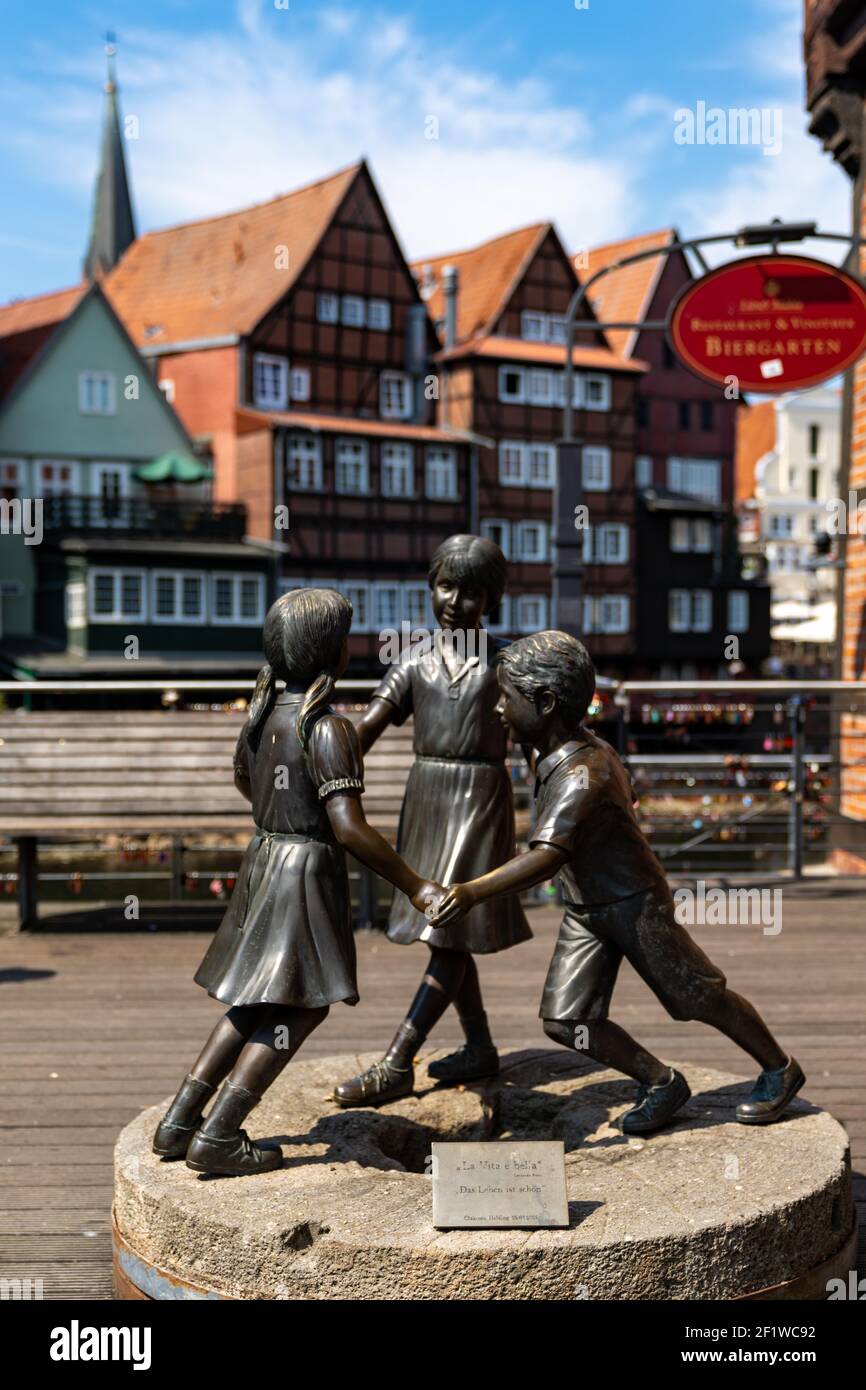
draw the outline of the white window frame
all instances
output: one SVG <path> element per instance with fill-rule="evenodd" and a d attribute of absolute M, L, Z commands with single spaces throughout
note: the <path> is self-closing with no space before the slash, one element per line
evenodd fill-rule
<path fill-rule="evenodd" d="M 340 300 L 340 321 L 343 326 L 361 328 L 365 327 L 365 300 L 360 296 L 343 294 Z"/>
<path fill-rule="evenodd" d="M 263 409 L 285 410 L 288 405 L 289 362 L 286 357 L 258 352 L 253 354 L 253 396 L 255 408 Z M 267 374 L 271 370 L 276 374 L 275 390 L 263 390 L 264 383 L 260 378 L 259 373 Z"/>
<path fill-rule="evenodd" d="M 727 631 L 732 634 L 747 632 L 749 628 L 750 610 L 750 593 L 746 590 L 730 590 L 727 596 Z M 737 616 L 737 608 L 739 608 L 742 616 Z"/>
<path fill-rule="evenodd" d="M 335 491 L 341 495 L 352 496 L 360 496 L 369 495 L 370 490 L 369 471 L 369 446 L 367 441 L 346 437 L 338 437 L 335 443 L 334 461 L 335 475 Z M 359 488 L 349 488 L 341 484 L 341 468 L 345 467 L 347 462 L 360 465 L 362 484 Z M 343 449 L 360 450 L 360 456 L 349 460 L 341 459 L 340 454 Z"/>
<path fill-rule="evenodd" d="M 711 554 L 713 550 L 713 525 L 709 518 L 694 518 L 691 535 L 693 552 L 699 554 Z"/>
<path fill-rule="evenodd" d="M 258 626 L 264 621 L 264 576 L 260 574 L 219 571 L 211 571 L 209 576 L 210 621 L 216 626 Z M 217 615 L 216 595 L 217 581 L 232 580 L 232 616 Z M 257 584 L 257 610 L 255 616 L 244 616 L 241 612 L 240 596 L 242 583 L 252 581 Z"/>
<path fill-rule="evenodd" d="M 585 446 L 582 451 L 581 460 L 583 488 L 585 492 L 600 492 L 609 491 L 611 486 L 611 450 L 606 446 Z M 592 471 L 593 467 L 597 467 L 601 481 L 594 477 Z"/>
<path fill-rule="evenodd" d="M 703 589 L 692 590 L 692 631 L 704 634 L 712 631 L 713 615 L 712 591 Z M 703 609 L 703 616 L 700 614 Z"/>
<path fill-rule="evenodd" d="M 516 523 L 514 530 L 515 534 L 515 558 L 523 563 L 547 563 L 549 556 L 549 523 L 541 520 L 524 520 Z M 528 547 L 528 534 L 538 532 L 540 540 L 540 547 Z"/>
<path fill-rule="evenodd" d="M 413 412 L 413 402 L 412 379 L 407 373 L 395 371 L 382 371 L 379 376 L 380 416 L 384 419 L 407 420 L 411 419 Z M 390 386 L 398 386 L 403 397 L 401 404 L 396 408 L 385 400 Z"/>
<path fill-rule="evenodd" d="M 669 547 L 672 553 L 683 554 L 691 552 L 691 529 L 689 519 L 684 517 L 672 517 L 670 522 L 669 541 Z"/>
<path fill-rule="evenodd" d="M 35 469 L 34 476 L 36 497 L 44 500 L 50 497 L 72 497 L 78 495 L 79 485 L 79 461 L 63 459 L 39 458 L 35 462 Z M 46 467 L 57 468 L 67 468 L 71 471 L 68 485 L 57 491 L 46 494 L 43 471 Z"/>
<path fill-rule="evenodd" d="M 500 485 L 504 487 L 517 487 L 526 485 L 528 462 L 528 452 L 527 445 L 521 441 L 501 439 L 498 446 L 498 473 Z M 517 452 L 518 470 L 518 476 L 507 476 L 504 467 L 504 454 L 506 450 L 513 450 Z"/>
<path fill-rule="evenodd" d="M 24 487 L 24 460 L 20 458 L 8 457 L 0 457 L 0 493 L 7 488 L 14 489 L 14 498 L 20 498 Z"/>
<path fill-rule="evenodd" d="M 337 324 L 340 318 L 340 298 L 338 294 L 330 292 L 318 292 L 316 300 L 316 315 L 318 323 Z"/>
<path fill-rule="evenodd" d="M 712 631 L 713 612 L 712 591 L 701 589 L 692 590 L 679 588 L 668 591 L 668 631 L 675 633 L 693 632 L 698 633 L 707 633 Z"/>
<path fill-rule="evenodd" d="M 382 581 L 371 584 L 373 599 L 371 621 L 372 625 L 371 630 L 380 633 L 387 630 L 399 630 L 403 608 L 401 586 L 399 582 L 388 582 Z M 382 621 L 380 610 L 380 602 L 385 591 L 392 591 L 396 595 L 393 621 Z"/>
<path fill-rule="evenodd" d="M 645 455 L 636 456 L 635 463 L 635 483 L 638 488 L 652 487 L 653 469 L 653 461 L 651 456 Z"/>
<path fill-rule="evenodd" d="M 388 331 L 391 326 L 391 308 L 390 301 L 383 299 L 369 299 L 366 306 L 366 324 L 369 329 L 376 331 Z"/>
<path fill-rule="evenodd" d="M 88 617 L 87 596 L 87 584 L 82 580 L 69 580 L 65 588 L 65 621 L 68 629 L 80 629 L 87 626 Z"/>
<path fill-rule="evenodd" d="M 309 368 L 301 367 L 293 367 L 290 372 L 290 399 L 294 401 L 309 401 L 311 397 L 311 373 Z"/>
<path fill-rule="evenodd" d="M 630 632 L 631 604 L 629 595 L 615 594 L 603 594 L 599 595 L 585 595 L 583 602 L 583 630 L 587 633 L 623 635 Z M 610 604 L 618 605 L 614 611 L 617 616 L 612 616 Z"/>
<path fill-rule="evenodd" d="M 151 573 L 150 595 L 151 621 L 156 625 L 177 625 L 202 623 L 206 621 L 207 587 L 207 576 L 205 571 L 155 569 Z M 183 588 L 183 579 L 194 578 L 199 582 L 199 611 L 193 615 L 185 615 L 182 610 Z M 157 593 L 159 579 L 172 579 L 174 587 L 174 610 L 172 615 L 161 615 L 158 610 Z"/>
<path fill-rule="evenodd" d="M 547 314 L 531 310 L 523 310 L 521 314 L 521 337 L 524 341 L 542 343 L 549 342 L 549 322 Z M 530 326 L 534 320 L 538 327 L 537 331 L 533 330 Z"/>
<path fill-rule="evenodd" d="M 401 590 L 401 612 L 402 620 L 408 622 L 412 630 L 419 629 L 428 629 L 432 627 L 433 621 L 431 598 L 431 592 L 428 584 L 421 581 L 411 581 L 402 583 Z M 420 596 L 421 618 L 411 612 L 413 598 L 417 600 Z"/>
<path fill-rule="evenodd" d="M 428 445 L 425 450 L 425 494 L 428 499 L 449 501 L 458 500 L 458 480 L 457 449 L 452 445 Z M 449 485 L 447 492 L 432 484 L 437 476 L 447 477 Z"/>
<path fill-rule="evenodd" d="M 380 488 L 382 496 L 407 499 L 415 497 L 414 462 L 414 447 L 408 443 L 383 440 L 380 444 Z M 404 486 L 394 487 L 389 482 L 389 473 L 390 469 L 396 469 L 397 478 L 404 481 Z M 389 451 L 399 452 L 400 459 L 387 458 Z"/>
<path fill-rule="evenodd" d="M 526 397 L 526 372 L 524 368 L 504 364 L 499 366 L 498 373 L 498 398 L 501 403 L 514 403 L 518 404 L 525 403 Z M 505 387 L 505 373 L 516 375 L 519 383 L 515 394 L 507 393 Z"/>
<path fill-rule="evenodd" d="M 100 566 L 90 568 L 87 575 L 88 591 L 88 623 L 93 624 L 113 624 L 130 621 L 149 622 L 147 570 L 133 567 Z M 137 612 L 127 612 L 122 609 L 123 580 L 124 576 L 134 576 L 139 578 L 141 586 L 141 609 Z M 97 613 L 95 607 L 96 579 L 104 576 L 111 576 L 113 583 L 113 607 L 111 613 Z"/>
<path fill-rule="evenodd" d="M 372 611 L 371 586 L 368 581 L 360 580 L 340 580 L 337 585 L 338 591 L 353 604 L 352 633 L 366 634 L 373 630 L 372 623 Z M 366 611 L 364 616 L 359 615 L 357 597 L 363 597 Z M 316 581 L 315 587 L 327 587 L 320 582 Z"/>
<path fill-rule="evenodd" d="M 508 633 L 512 631 L 511 605 L 512 603 L 511 597 L 507 595 L 503 595 L 499 607 L 499 622 L 493 623 L 488 616 L 487 626 L 490 631 L 496 633 Z"/>
<path fill-rule="evenodd" d="M 317 492 L 323 489 L 322 445 L 321 436 L 298 434 L 289 434 L 287 442 L 285 464 L 285 486 L 287 494 L 302 492 Z M 290 471 L 292 467 L 294 450 L 301 445 L 304 451 L 310 450 L 309 456 L 293 460 L 303 467 L 312 466 L 312 483 L 300 482 L 296 483 L 291 480 Z"/>
<path fill-rule="evenodd" d="M 544 594 L 525 594 L 517 596 L 516 603 L 516 630 L 525 633 L 531 633 L 548 630 L 548 596 Z M 540 606 L 540 617 L 538 621 L 528 616 L 527 610 L 530 604 Z"/>
<path fill-rule="evenodd" d="M 529 441 L 526 445 L 526 461 L 525 466 L 526 482 L 529 487 L 541 489 L 549 489 L 555 486 L 557 457 L 555 444 L 543 442 Z M 544 457 L 546 461 L 546 476 L 543 480 L 533 476 L 533 454 Z"/>
<path fill-rule="evenodd" d="M 629 561 L 630 539 L 630 527 L 624 523 L 598 523 L 585 528 L 583 554 L 584 563 L 596 565 L 627 565 Z M 608 555 L 608 542 L 615 540 L 614 554 Z"/>
<path fill-rule="evenodd" d="M 116 373 L 106 371 L 86 370 L 78 373 L 78 406 L 79 414 L 89 415 L 112 416 L 116 414 Z M 105 407 L 91 403 L 87 400 L 89 384 L 99 382 L 103 388 L 107 388 L 107 403 Z"/>
<path fill-rule="evenodd" d="M 586 373 L 583 378 L 583 405 L 585 409 L 595 411 L 609 411 L 611 407 L 611 382 L 608 376 L 595 373 Z M 600 388 L 599 400 L 592 401 L 592 388 Z"/>
<path fill-rule="evenodd" d="M 556 405 L 555 396 L 554 375 L 549 369 L 541 368 L 529 368 L 527 371 L 528 387 L 526 392 L 529 403 L 538 406 L 552 406 Z"/>
<path fill-rule="evenodd" d="M 487 518 L 480 521 L 480 532 L 481 536 L 490 540 L 499 545 L 506 559 L 511 558 L 511 521 L 504 518 Z M 494 533 L 498 531 L 501 539 Z"/>
<path fill-rule="evenodd" d="M 666 476 L 668 489 L 673 492 L 715 504 L 719 504 L 721 497 L 721 463 L 719 459 L 678 457 L 672 456 L 667 458 Z"/>

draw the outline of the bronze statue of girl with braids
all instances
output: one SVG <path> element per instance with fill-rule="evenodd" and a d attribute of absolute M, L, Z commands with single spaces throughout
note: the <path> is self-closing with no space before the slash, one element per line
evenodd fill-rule
<path fill-rule="evenodd" d="M 281 1148 L 251 1142 L 240 1125 L 309 1035 L 324 1019 L 332 1002 L 358 1003 L 356 967 L 345 850 L 391 882 L 422 915 L 443 897 L 443 889 L 415 873 L 366 821 L 362 807 L 363 763 L 358 737 L 351 722 L 329 708 L 335 683 L 347 666 L 352 606 L 341 594 L 327 588 L 289 591 L 272 606 L 265 620 L 263 642 L 267 662 L 259 675 L 246 722 L 238 740 L 234 764 L 236 786 L 251 803 L 256 829 L 244 857 L 230 904 L 194 978 L 213 997 L 231 1006 L 210 1036 L 156 1131 L 152 1148 L 165 1159 L 184 1159 L 195 1172 L 240 1176 L 281 1167 Z M 223 1083 L 204 1122 L 203 1108 Z M 278 694 L 276 680 L 285 681 L 285 690 Z"/>

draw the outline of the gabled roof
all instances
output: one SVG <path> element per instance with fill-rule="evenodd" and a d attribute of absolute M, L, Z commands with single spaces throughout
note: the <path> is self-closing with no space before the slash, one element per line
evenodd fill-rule
<path fill-rule="evenodd" d="M 462 342 L 491 333 L 496 320 L 504 309 L 525 268 L 552 227 L 549 221 L 530 225 L 491 240 L 471 249 L 446 255 L 421 258 L 410 263 L 434 323 L 444 317 L 444 300 L 441 285 L 443 267 L 451 265 L 459 270 L 457 341 Z M 428 267 L 434 287 L 429 295 L 424 294 L 425 275 Z"/>
<path fill-rule="evenodd" d="M 103 282 L 105 290 L 138 347 L 158 347 L 170 344 L 239 337 L 250 332 L 299 277 L 358 173 L 366 167 L 363 161 L 300 189 L 239 211 L 141 235 Z M 279 249 L 286 248 L 289 268 L 278 268 L 285 256 Z"/>
<path fill-rule="evenodd" d="M 12 301 L 0 306 L 0 338 L 6 337 L 53 325 L 66 318 L 88 289 L 86 282 L 66 289 Z"/>
<path fill-rule="evenodd" d="M 566 352 L 564 345 L 540 343 L 499 335 L 488 335 L 457 344 L 454 348 L 442 350 L 437 356 L 437 361 L 451 361 L 466 357 L 482 357 L 508 361 L 565 366 Z M 648 371 L 648 365 L 636 359 L 620 356 L 607 347 L 591 347 L 575 346 L 572 351 L 572 361 L 576 367 L 599 370 L 616 370 L 634 373 Z"/>
<path fill-rule="evenodd" d="M 665 257 L 649 257 L 633 265 L 609 273 L 590 288 L 589 297 L 597 318 L 603 322 L 638 322 L 647 316 L 657 284 L 666 263 Z M 678 238 L 675 230 L 668 228 L 595 247 L 589 250 L 587 267 L 576 267 L 581 282 L 585 283 L 591 275 L 625 257 L 669 246 Z M 634 351 L 638 335 L 635 330 L 611 330 L 606 334 L 615 352 L 628 356 Z"/>

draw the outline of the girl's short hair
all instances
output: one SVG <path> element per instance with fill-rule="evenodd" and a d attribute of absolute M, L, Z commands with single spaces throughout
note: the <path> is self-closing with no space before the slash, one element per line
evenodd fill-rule
<path fill-rule="evenodd" d="M 499 654 L 499 664 L 505 670 L 516 689 L 535 703 L 546 689 L 555 695 L 563 717 L 571 722 L 581 723 L 595 693 L 596 673 L 590 654 L 581 642 L 564 631 L 549 630 L 522 638 L 509 645 Z"/>
<path fill-rule="evenodd" d="M 507 561 L 501 548 L 490 539 L 468 534 L 457 534 L 446 539 L 436 550 L 431 560 L 428 575 L 428 583 L 431 591 L 442 577 L 461 583 L 470 583 L 486 591 L 485 613 L 493 612 L 501 602 L 507 579 Z"/>
<path fill-rule="evenodd" d="M 334 673 L 339 663 L 344 641 L 350 631 L 353 611 L 351 602 L 334 589 L 299 588 L 282 595 L 271 607 L 266 617 L 263 632 L 263 648 L 268 662 L 260 671 L 251 703 L 246 731 L 251 746 L 257 747 L 265 721 L 273 708 L 276 697 L 276 680 L 281 679 L 306 686 L 306 693 L 297 721 L 298 736 L 305 749 L 314 720 L 329 703 L 335 684 Z"/>

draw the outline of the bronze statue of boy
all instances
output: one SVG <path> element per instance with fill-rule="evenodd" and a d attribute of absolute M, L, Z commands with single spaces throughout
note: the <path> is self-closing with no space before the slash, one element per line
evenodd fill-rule
<path fill-rule="evenodd" d="M 615 751 L 582 724 L 595 688 L 595 669 L 585 646 L 564 632 L 548 631 L 518 640 L 500 654 L 497 670 L 500 692 L 497 711 L 517 742 L 535 748 L 536 818 L 528 852 L 469 882 L 453 885 L 434 913 L 435 926 L 444 927 L 480 903 L 521 892 L 558 874 L 565 894 L 565 911 L 539 1009 L 548 1036 L 634 1078 L 640 1085 L 636 1104 L 622 1119 L 625 1133 L 649 1133 L 667 1123 L 691 1094 L 683 1074 L 666 1066 L 607 1016 L 620 962 L 625 955 L 674 1019 L 705 1021 L 720 1030 L 758 1061 L 763 1069 L 750 1096 L 735 1109 L 740 1123 L 763 1124 L 778 1120 L 805 1081 L 800 1064 L 784 1053 L 751 1003 L 728 989 L 725 978 L 680 925 L 665 874 L 642 833 L 633 810 L 630 778 Z"/>

